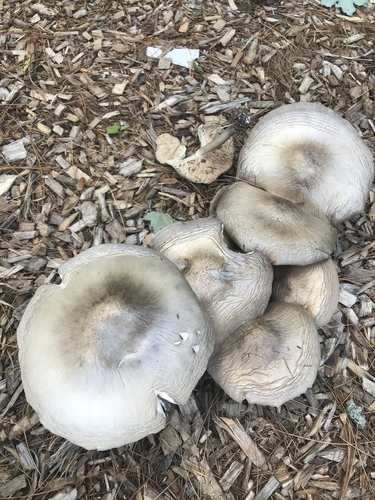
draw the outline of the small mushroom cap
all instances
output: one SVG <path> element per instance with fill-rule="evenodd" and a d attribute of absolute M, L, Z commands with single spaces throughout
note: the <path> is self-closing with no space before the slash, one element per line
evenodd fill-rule
<path fill-rule="evenodd" d="M 222 174 L 229 170 L 233 163 L 234 151 L 234 144 L 231 136 L 223 144 L 212 151 L 202 156 L 199 151 L 191 156 L 179 161 L 172 162 L 174 169 L 182 176 L 192 182 L 197 183 L 209 184 L 216 180 Z M 201 149 L 209 143 L 219 137 L 223 132 L 223 128 L 217 124 L 209 123 L 198 126 L 198 135 L 201 145 Z"/>
<path fill-rule="evenodd" d="M 157 137 L 156 142 L 155 140 L 156 145 L 155 158 L 162 164 L 166 164 L 172 166 L 174 166 L 176 162 L 181 161 L 185 157 L 186 151 L 186 147 L 182 145 L 179 139 L 167 133 L 164 133 Z"/>
<path fill-rule="evenodd" d="M 225 229 L 238 246 L 246 253 L 256 249 L 265 254 L 273 265 L 285 265 L 289 264 L 304 265 L 327 259 L 334 249 L 337 232 L 327 221 L 316 217 L 306 211 L 303 207 L 242 182 L 236 182 L 218 192 L 211 205 L 211 213 L 221 220 L 224 224 Z"/>
<path fill-rule="evenodd" d="M 317 374 L 320 358 L 319 336 L 311 315 L 301 305 L 279 302 L 270 303 L 263 317 L 247 323 L 230 336 L 210 360 L 208 370 L 210 374 L 231 398 L 238 402 L 246 400 L 250 403 L 265 405 L 278 406 L 304 393 L 313 384 Z"/>
<path fill-rule="evenodd" d="M 237 178 L 245 180 L 274 194 L 305 205 L 311 212 L 320 217 L 326 217 L 335 224 L 350 218 L 363 210 L 374 176 L 374 164 L 371 152 L 350 123 L 333 111 L 318 103 L 296 103 L 283 106 L 266 114 L 251 131 L 241 151 L 238 162 Z"/>
<path fill-rule="evenodd" d="M 194 387 L 204 372 L 213 349 L 214 335 L 212 322 L 183 276 L 174 265 L 161 255 L 147 248 L 119 245 L 102 245 L 88 250 L 61 265 L 60 272 L 62 281 L 60 285 L 45 285 L 39 288 L 26 309 L 17 332 L 22 380 L 27 400 L 38 414 L 43 425 L 53 432 L 86 449 L 108 449 L 130 443 L 162 429 L 166 421 L 162 403 L 162 399 L 179 404 L 186 403 Z"/>
<path fill-rule="evenodd" d="M 175 223 L 166 227 L 157 233 L 153 241 L 154 248 L 162 253 L 182 271 L 193 290 L 205 306 L 214 322 L 216 338 L 215 346 L 219 345 L 233 332 L 246 321 L 261 316 L 267 307 L 271 294 L 273 274 L 272 266 L 264 255 L 257 251 L 245 254 L 232 251 L 224 243 L 222 223 L 213 217 L 186 222 Z"/>
<path fill-rule="evenodd" d="M 305 266 L 279 266 L 275 268 L 275 274 L 273 286 L 273 300 L 289 302 L 303 305 L 312 315 L 317 326 L 321 327 L 325 325 L 330 321 L 338 306 L 339 292 L 339 280 L 336 265 L 331 259 Z"/>

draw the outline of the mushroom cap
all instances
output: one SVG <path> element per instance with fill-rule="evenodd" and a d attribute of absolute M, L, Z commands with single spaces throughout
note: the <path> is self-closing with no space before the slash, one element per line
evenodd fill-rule
<path fill-rule="evenodd" d="M 258 250 L 265 254 L 273 265 L 285 265 L 289 264 L 304 265 L 327 259 L 334 249 L 337 232 L 327 221 L 316 217 L 306 211 L 303 207 L 283 198 L 271 194 L 243 182 L 237 182 L 229 186 L 222 188 L 215 197 L 211 205 L 211 213 L 221 220 L 224 224 L 225 229 L 238 246 L 245 252 Z"/>
<path fill-rule="evenodd" d="M 275 274 L 273 286 L 273 300 L 289 302 L 303 305 L 312 315 L 318 327 L 322 327 L 328 323 L 337 309 L 339 296 L 339 280 L 336 265 L 331 259 L 328 259 L 317 263 L 305 266 L 279 266 L 275 268 Z"/>
<path fill-rule="evenodd" d="M 234 151 L 233 137 L 229 136 L 222 145 L 207 153 L 202 155 L 199 150 L 194 154 L 184 159 L 177 155 L 174 159 L 169 159 L 167 163 L 172 166 L 180 175 L 192 182 L 199 183 L 208 184 L 216 180 L 222 174 L 229 170 L 233 163 Z M 201 145 L 201 149 L 211 142 L 218 138 L 223 134 L 223 127 L 214 123 L 207 123 L 198 126 L 198 135 Z"/>
<path fill-rule="evenodd" d="M 182 160 L 185 156 L 186 152 L 186 147 L 182 145 L 179 139 L 167 133 L 164 133 L 157 137 L 155 142 L 156 146 L 155 156 L 157 160 L 162 164 L 166 164 L 172 166 L 177 162 Z"/>
<path fill-rule="evenodd" d="M 232 251 L 224 243 L 222 222 L 214 218 L 207 218 L 186 222 L 175 223 L 164 228 L 155 235 L 153 242 L 153 247 L 162 253 L 180 269 L 196 294 L 205 306 L 214 322 L 215 330 L 215 347 L 245 322 L 262 315 L 267 307 L 271 294 L 273 274 L 272 266 L 266 257 L 257 251 L 244 254 Z"/>
<path fill-rule="evenodd" d="M 133 442 L 164 427 L 166 420 L 162 404 L 162 399 L 179 404 L 186 403 L 194 387 L 204 372 L 213 349 L 214 335 L 212 321 L 178 269 L 164 257 L 150 249 L 123 245 L 109 244 L 91 248 L 60 266 L 61 285 L 41 285 L 30 302 L 22 318 L 17 333 L 22 380 L 27 400 L 38 414 L 43 425 L 51 431 L 82 447 L 103 450 Z"/>
<path fill-rule="evenodd" d="M 274 194 L 305 205 L 311 212 L 320 217 L 326 217 L 335 224 L 350 218 L 363 210 L 374 176 L 374 165 L 372 154 L 351 124 L 333 111 L 318 103 L 296 103 L 282 106 L 266 114 L 250 132 L 240 153 L 238 163 L 237 178 L 246 180 Z"/>
<path fill-rule="evenodd" d="M 263 318 L 250 321 L 234 332 L 213 356 L 210 360 L 208 368 L 209 373 L 231 398 L 238 402 L 246 400 L 250 403 L 265 405 L 278 406 L 304 393 L 314 382 L 319 367 L 320 357 L 319 337 L 312 317 L 301 305 L 279 302 L 270 303 Z"/>

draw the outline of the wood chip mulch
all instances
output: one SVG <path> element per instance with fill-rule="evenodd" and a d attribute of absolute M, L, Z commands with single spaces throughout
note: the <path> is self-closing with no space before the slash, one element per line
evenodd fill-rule
<path fill-rule="evenodd" d="M 341 279 L 340 308 L 331 324 L 321 330 L 322 364 L 315 386 L 304 395 L 278 408 L 233 403 L 207 376 L 200 383 L 186 406 L 171 409 L 166 430 L 128 446 L 106 452 L 87 452 L 46 431 L 24 399 L 17 357 L 16 329 L 26 305 L 38 285 L 57 281 L 59 264 L 92 245 L 109 242 L 142 244 L 151 232 L 142 217 L 150 211 L 166 212 L 178 221 L 207 216 L 210 201 L 220 187 L 234 180 L 235 168 L 210 186 L 194 185 L 154 159 L 154 137 L 166 131 L 180 138 L 191 152 L 199 147 L 196 134 L 198 125 L 211 120 L 229 124 L 232 110 L 244 110 L 255 124 L 258 118 L 277 106 L 296 101 L 318 101 L 337 111 L 354 125 L 372 150 L 375 146 L 374 99 L 375 75 L 375 0 L 346 18 L 339 10 L 322 8 L 319 1 L 180 0 L 48 1 L 0 0 L 0 413 L 0 498 L 73 500 L 78 499 L 133 499 L 137 500 L 204 499 L 255 500 L 278 499 L 375 499 L 375 187 L 371 193 L 366 212 L 342 226 L 335 256 Z M 162 55 L 178 47 L 199 50 L 198 66 L 184 69 Z M 161 47 L 162 56 L 156 60 L 147 56 L 147 47 Z M 235 136 L 237 156 L 243 142 L 245 132 Z M 348 403 L 367 421 L 357 422 Z"/>

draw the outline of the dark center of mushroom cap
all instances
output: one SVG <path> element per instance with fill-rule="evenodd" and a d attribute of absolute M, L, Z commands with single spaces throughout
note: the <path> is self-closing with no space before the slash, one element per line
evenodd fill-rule
<path fill-rule="evenodd" d="M 67 334 L 66 342 L 70 344 L 69 353 L 73 344 L 81 365 L 98 362 L 109 367 L 116 367 L 123 358 L 140 352 L 147 342 L 151 342 L 155 339 L 149 338 L 149 332 L 153 330 L 153 326 L 160 316 L 162 308 L 159 295 L 153 292 L 152 288 L 143 287 L 133 279 L 122 272 L 120 277 L 108 275 L 98 286 L 90 286 L 85 292 L 86 299 L 84 305 L 80 304 L 77 297 L 76 306 L 72 308 L 69 317 L 61 317 L 61 321 Z M 79 272 L 72 278 L 68 293 L 72 300 L 72 294 L 79 293 L 79 287 L 74 286 L 80 279 Z"/>
<path fill-rule="evenodd" d="M 296 184 L 302 187 L 310 187 L 319 182 L 322 175 L 322 171 L 332 160 L 327 148 L 315 141 L 301 140 L 296 140 L 293 144 L 281 149 L 280 154 L 281 163 L 291 170 L 291 178 L 295 180 Z M 287 171 L 285 176 L 288 177 Z"/>

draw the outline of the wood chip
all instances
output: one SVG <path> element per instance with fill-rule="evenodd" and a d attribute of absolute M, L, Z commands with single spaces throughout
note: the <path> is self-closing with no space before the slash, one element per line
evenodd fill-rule
<path fill-rule="evenodd" d="M 26 477 L 26 475 L 22 474 L 9 481 L 2 485 L 0 485 L 0 497 L 3 498 L 13 498 L 16 493 L 27 486 Z"/>
<path fill-rule="evenodd" d="M 238 420 L 234 420 L 224 417 L 215 417 L 214 420 L 217 426 L 223 429 L 236 441 L 238 445 L 243 451 L 252 463 L 257 466 L 261 466 L 266 462 L 265 458 L 256 445 L 252 439 L 248 435 L 244 430 Z"/>

